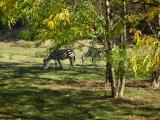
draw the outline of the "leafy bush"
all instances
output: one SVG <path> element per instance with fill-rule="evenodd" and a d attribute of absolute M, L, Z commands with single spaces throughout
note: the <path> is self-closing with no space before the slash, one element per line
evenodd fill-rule
<path fill-rule="evenodd" d="M 21 31 L 19 34 L 19 38 L 22 39 L 27 40 L 31 40 L 33 35 L 33 33 L 28 30 L 23 30 L 25 31 Z"/>

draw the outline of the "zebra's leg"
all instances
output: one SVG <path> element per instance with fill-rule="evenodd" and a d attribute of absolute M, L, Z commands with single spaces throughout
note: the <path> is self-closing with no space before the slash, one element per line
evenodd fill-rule
<path fill-rule="evenodd" d="M 55 69 L 57 69 L 57 60 L 54 60 L 55 64 Z"/>
<path fill-rule="evenodd" d="M 86 64 L 87 58 L 86 54 L 83 54 L 81 58 L 82 60 L 82 65 L 85 66 Z"/>
<path fill-rule="evenodd" d="M 96 60 L 97 62 L 96 57 L 92 57 L 92 65 L 95 66 L 96 66 Z"/>
<path fill-rule="evenodd" d="M 60 66 L 60 70 L 62 70 L 62 66 L 60 60 L 58 58 L 57 60 Z"/>
<path fill-rule="evenodd" d="M 91 64 L 93 67 L 94 63 L 94 57 L 92 57 L 92 64 Z"/>
<path fill-rule="evenodd" d="M 69 69 L 74 68 L 74 66 L 75 58 L 71 57 L 69 59 L 70 65 Z"/>

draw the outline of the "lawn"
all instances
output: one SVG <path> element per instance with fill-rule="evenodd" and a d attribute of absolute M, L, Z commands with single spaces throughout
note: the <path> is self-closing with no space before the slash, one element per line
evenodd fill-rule
<path fill-rule="evenodd" d="M 26 42 L 0 42 L 0 119 L 16 119 L 39 120 L 116 120 L 160 120 L 160 90 L 154 90 L 150 87 L 150 83 L 146 80 L 127 80 L 125 93 L 125 97 L 117 99 L 110 98 L 110 88 L 109 86 L 105 88 L 105 74 L 104 62 L 98 62 L 98 66 L 94 67 L 92 66 L 88 66 L 85 68 L 82 67 L 80 58 L 81 54 L 82 54 L 80 50 L 76 50 L 76 65 L 75 70 L 69 70 L 68 66 L 69 62 L 66 60 L 62 62 L 64 69 L 62 70 L 56 70 L 53 68 L 54 62 L 51 62 L 50 66 L 48 70 L 43 70 L 43 63 L 42 63 L 46 48 L 42 47 L 37 47 L 31 42 Z M 104 91 L 106 90 L 107 97 L 104 97 Z"/>

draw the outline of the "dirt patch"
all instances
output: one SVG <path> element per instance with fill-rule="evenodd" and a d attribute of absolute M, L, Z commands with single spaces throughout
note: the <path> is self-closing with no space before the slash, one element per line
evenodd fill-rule
<path fill-rule="evenodd" d="M 68 89 L 80 90 L 80 89 L 95 90 L 101 90 L 105 88 L 105 86 L 104 82 L 100 81 L 87 81 L 85 82 L 81 82 L 65 83 L 57 83 L 43 84 L 44 85 L 38 84 L 32 84 L 32 87 L 35 87 L 43 89 L 59 90 Z M 109 91 L 109 86 L 107 88 Z"/>
<path fill-rule="evenodd" d="M 28 46 L 26 47 L 30 46 L 28 47 L 34 46 L 36 46 L 34 45 L 38 42 L 36 41 L 33 42 L 33 41 L 17 40 L 10 41 L 8 40 L 3 40 L 5 41 L 0 41 L 1 46 L 3 44 L 10 46 L 15 46 L 24 47 Z"/>
<path fill-rule="evenodd" d="M 131 81 L 127 82 L 126 87 L 139 88 L 148 88 L 150 85 L 149 81 L 145 80 L 136 80 L 138 81 L 133 81 L 129 82 Z"/>
<path fill-rule="evenodd" d="M 152 120 L 150 118 L 143 116 L 130 116 L 132 117 L 127 117 L 123 119 L 125 120 Z M 154 119 L 156 120 L 160 120 L 160 119 Z"/>
<path fill-rule="evenodd" d="M 125 98 L 117 98 L 112 100 L 112 101 L 114 104 L 118 104 L 122 105 L 123 104 L 127 104 L 136 106 L 148 104 L 150 102 L 148 101 L 137 99 L 129 98 L 123 97 Z"/>
<path fill-rule="evenodd" d="M 109 84 L 108 86 L 105 85 L 105 81 L 96 81 L 91 80 L 89 81 L 82 81 L 84 82 L 80 81 L 70 82 L 64 83 L 55 82 L 47 84 L 32 84 L 32 88 L 33 87 L 43 88 L 56 90 L 69 89 L 80 89 L 95 90 L 109 90 L 111 89 Z M 126 87 L 133 89 L 132 88 L 136 89 L 134 88 L 139 88 L 150 89 L 150 83 L 147 81 L 130 81 L 132 82 L 128 82 L 126 83 Z M 153 91 L 160 92 L 160 89 L 157 89 Z"/>

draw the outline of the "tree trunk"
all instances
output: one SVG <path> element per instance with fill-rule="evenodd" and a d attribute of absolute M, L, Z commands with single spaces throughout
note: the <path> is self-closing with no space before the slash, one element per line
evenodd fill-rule
<path fill-rule="evenodd" d="M 157 28 L 158 26 L 157 33 L 157 38 L 159 38 L 160 40 L 160 12 L 158 15 L 158 24 Z M 160 5 L 159 6 L 160 8 Z"/>
<path fill-rule="evenodd" d="M 111 61 L 112 55 L 112 42 L 111 38 L 109 38 L 106 34 L 105 39 L 105 47 L 107 48 L 107 52 L 106 54 L 107 60 L 109 57 L 109 60 L 106 61 L 106 83 L 107 85 L 109 81 L 111 84 L 111 89 L 112 97 L 116 97 L 117 96 L 116 93 L 116 86 L 115 77 L 115 73 L 114 66 L 113 66 Z M 104 17 L 106 24 L 105 29 L 106 33 L 111 30 L 112 25 L 113 23 L 110 17 L 110 13 L 111 15 L 110 10 L 109 1 L 107 0 L 102 0 L 101 2 L 102 10 L 102 14 Z"/>
<path fill-rule="evenodd" d="M 117 91 L 116 83 L 115 76 L 115 71 L 113 65 L 109 62 L 107 62 L 108 66 L 108 71 L 109 69 L 108 75 L 107 75 L 109 80 L 111 84 L 111 89 L 112 97 L 115 98 L 118 96 Z"/>
<path fill-rule="evenodd" d="M 112 56 L 112 41 L 110 37 L 107 41 L 107 45 L 108 51 L 109 52 L 108 56 L 110 60 L 108 61 L 107 62 L 107 67 L 108 67 L 107 69 L 109 70 L 108 75 L 105 75 L 109 77 L 108 78 L 111 84 L 111 90 L 112 96 L 113 98 L 117 97 L 117 93 L 116 90 L 117 92 L 116 85 L 115 74 L 115 70 L 111 60 Z M 110 9 L 110 5 L 108 0 L 106 0 L 106 11 L 107 9 L 106 14 L 107 16 L 105 18 L 106 24 L 107 22 L 107 27 L 106 31 L 110 31 L 112 27 L 113 23 L 113 19 L 112 21 L 110 14 L 111 15 Z"/>
<path fill-rule="evenodd" d="M 123 17 L 124 21 L 123 28 L 123 41 L 121 42 L 126 43 L 127 42 L 127 38 L 126 27 L 127 29 L 126 24 L 127 15 L 126 8 L 126 0 L 124 0 L 123 5 L 124 9 L 123 10 Z"/>
<path fill-rule="evenodd" d="M 118 92 L 117 90 L 118 94 L 118 97 L 123 97 L 123 95 L 125 87 L 125 59 L 126 55 L 125 57 L 126 53 L 125 55 L 126 50 L 124 49 L 126 49 L 125 46 L 124 42 L 125 44 L 127 40 L 126 29 L 126 1 L 124 0 L 123 5 L 124 6 L 123 13 L 123 17 L 124 21 L 123 26 L 123 35 L 121 37 L 120 49 L 120 53 L 119 53 L 121 57 L 121 60 L 119 64 L 119 68 L 118 71 L 119 69 L 118 73 L 119 73 L 118 77 L 119 81 L 118 79 L 119 83 L 117 84 L 120 84 L 116 87 L 118 87 Z"/>
<path fill-rule="evenodd" d="M 125 68 L 124 61 L 121 61 L 120 64 L 120 70 L 122 71 L 119 71 L 120 73 L 119 77 L 120 81 L 120 85 L 118 89 L 118 97 L 123 97 L 125 86 Z"/>
<path fill-rule="evenodd" d="M 159 88 L 160 83 L 159 85 L 160 79 L 160 70 L 156 70 L 152 72 L 151 83 L 152 87 L 155 89 Z"/>
<path fill-rule="evenodd" d="M 157 73 L 158 71 L 157 78 L 157 86 L 160 87 L 160 69 L 158 69 Z"/>
<path fill-rule="evenodd" d="M 155 89 L 159 88 L 160 86 L 160 69 L 158 69 L 154 70 L 151 74 L 151 86 Z M 157 30 L 156 34 L 157 40 L 157 42 L 159 38 L 160 40 L 160 12 L 157 16 L 157 21 L 156 19 L 157 23 Z M 155 49 L 154 54 L 156 52 L 158 48 L 158 43 L 156 47 L 155 45 Z M 160 5 L 159 6 L 160 8 Z"/>

